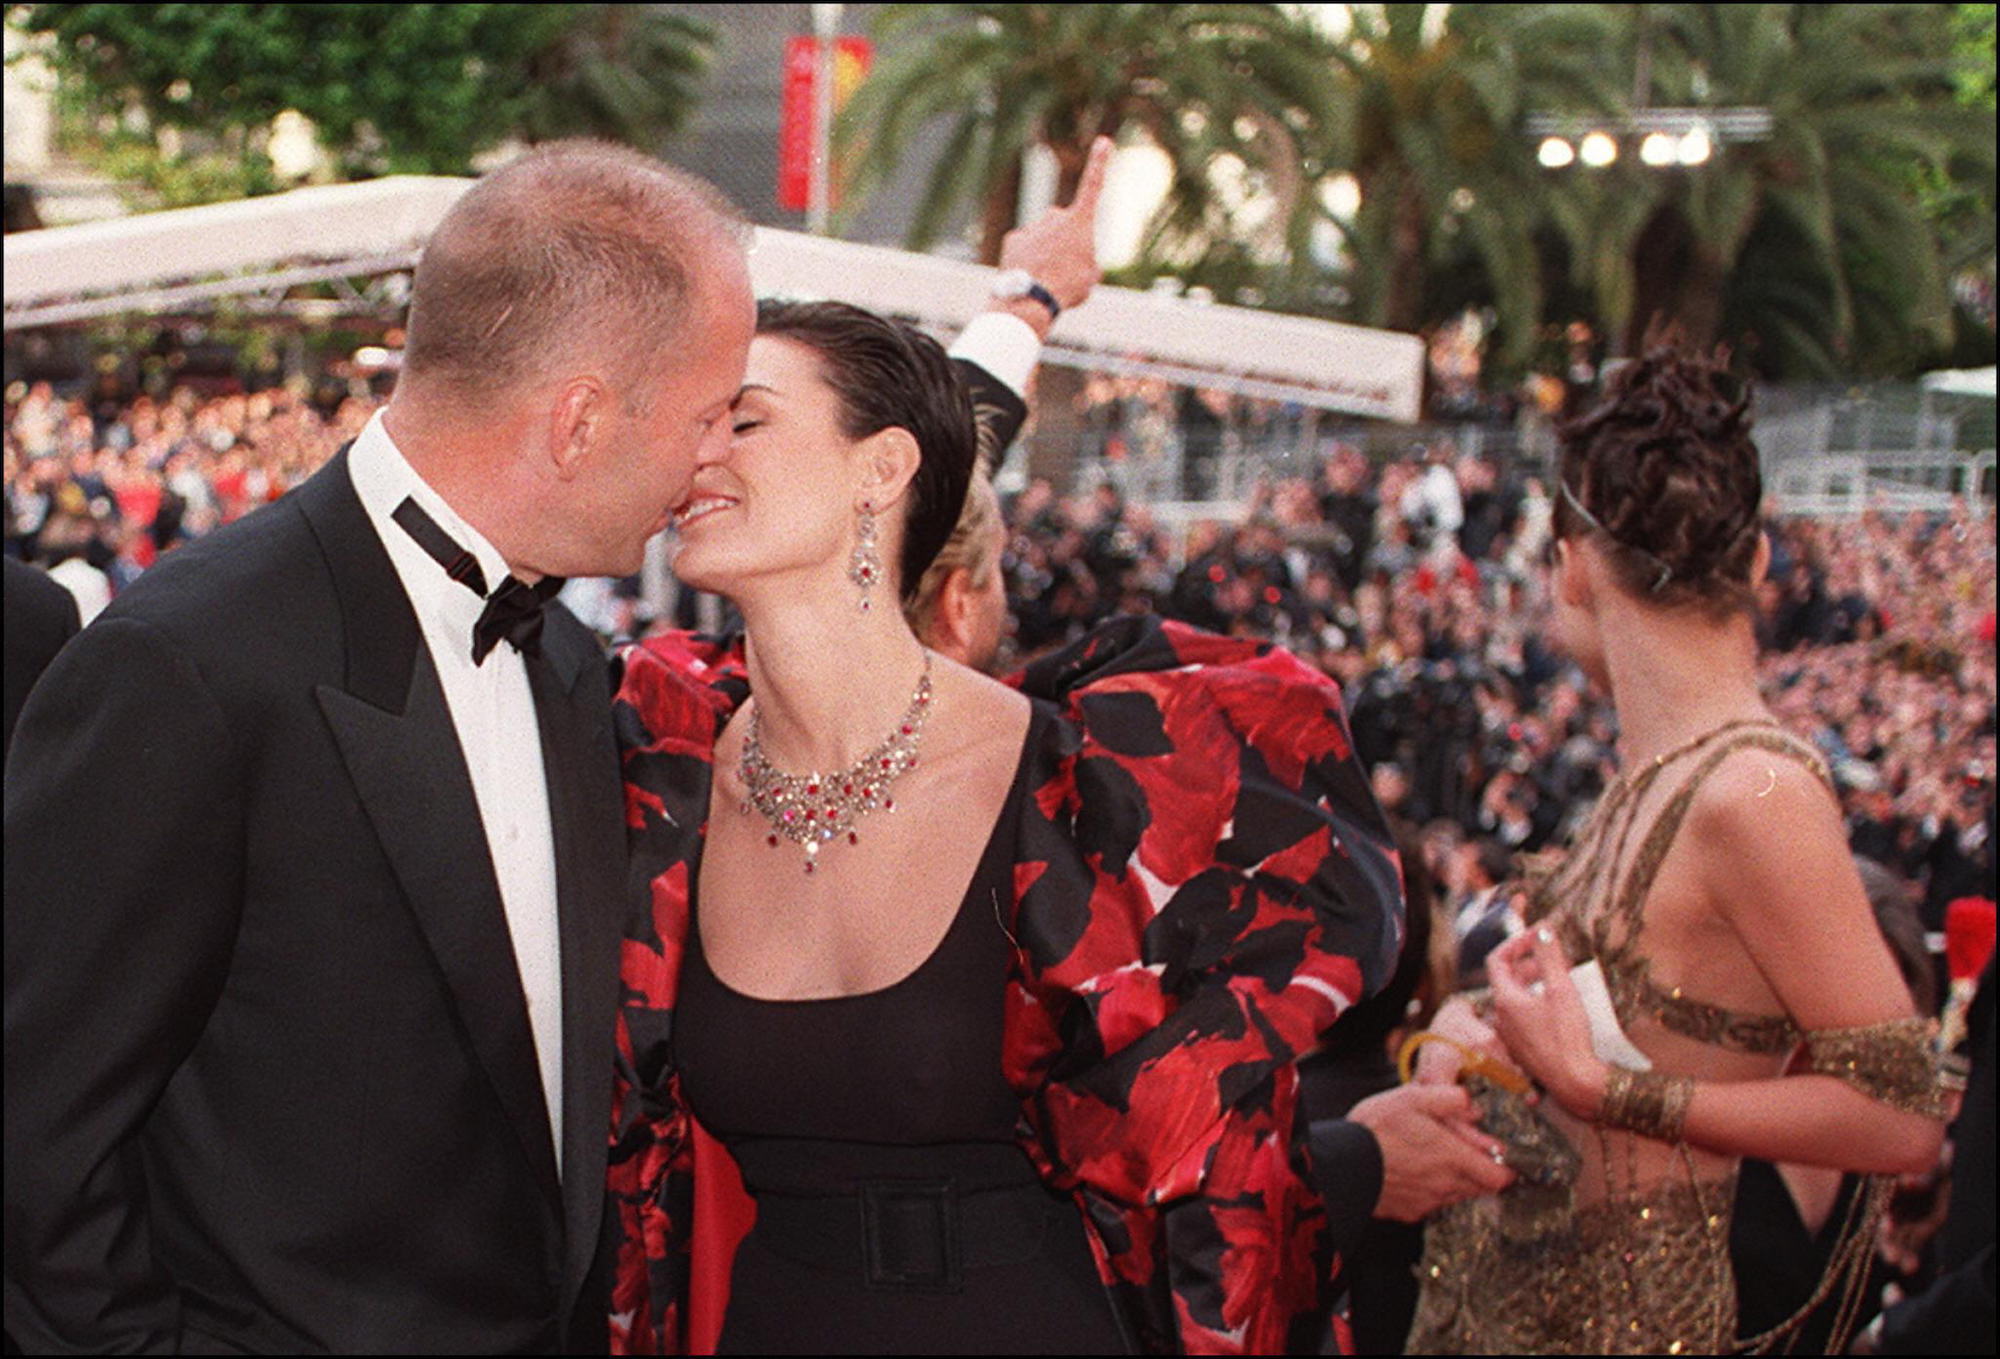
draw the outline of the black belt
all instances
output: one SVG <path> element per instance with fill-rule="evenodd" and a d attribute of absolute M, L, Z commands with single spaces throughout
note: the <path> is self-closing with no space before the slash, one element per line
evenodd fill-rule
<path fill-rule="evenodd" d="M 1025 1262 L 1039 1255 L 1050 1219 L 1075 1209 L 1037 1183 L 961 1191 L 953 1180 L 864 1181 L 853 1194 L 812 1197 L 771 1193 L 758 1194 L 755 1233 L 758 1242 L 784 1258 L 837 1271 L 859 1270 L 870 1288 L 953 1292 L 961 1287 L 965 1270 Z"/>

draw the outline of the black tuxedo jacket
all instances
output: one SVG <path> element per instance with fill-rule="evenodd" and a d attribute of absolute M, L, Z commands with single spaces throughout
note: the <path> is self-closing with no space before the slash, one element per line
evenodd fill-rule
<path fill-rule="evenodd" d="M 63 645 L 79 631 L 79 611 L 75 596 L 43 572 L 11 557 L 0 558 L 4 571 L 4 696 L 5 746 L 10 746 L 17 719 L 32 686 Z"/>
<path fill-rule="evenodd" d="M 22 714 L 5 794 L 5 1323 L 27 1350 L 602 1352 L 604 1302 L 589 1279 L 601 1228 L 624 846 L 608 669 L 593 637 L 560 607 L 550 610 L 540 658 L 527 661 L 549 784 L 562 927 L 564 1166 L 560 1181 L 521 984 L 465 761 L 414 614 L 339 456 L 294 495 L 164 560 L 62 652 Z"/>

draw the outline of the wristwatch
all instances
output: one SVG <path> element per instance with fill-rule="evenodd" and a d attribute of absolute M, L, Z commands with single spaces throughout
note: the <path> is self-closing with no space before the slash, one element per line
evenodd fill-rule
<path fill-rule="evenodd" d="M 1053 294 L 1024 269 L 1013 268 L 999 271 L 993 281 L 992 296 L 1001 300 L 1029 299 L 1042 305 L 1048 310 L 1052 322 L 1061 315 L 1062 307 Z"/>

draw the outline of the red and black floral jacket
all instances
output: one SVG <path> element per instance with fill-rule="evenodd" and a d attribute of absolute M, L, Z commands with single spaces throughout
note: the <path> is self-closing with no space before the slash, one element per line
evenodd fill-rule
<path fill-rule="evenodd" d="M 1137 618 L 1118 620 L 1026 672 L 1016 683 L 1062 710 L 1043 749 L 1030 752 L 1032 796 L 1014 853 L 1016 957 L 1005 998 L 1004 1072 L 1022 1099 L 1021 1140 L 1049 1184 L 1070 1192 L 1084 1216 L 1102 1276 L 1131 1340 L 1146 1352 L 1273 1353 L 1316 1346 L 1332 1264 L 1305 1140 L 1294 1135 L 1296 1062 L 1345 1008 L 1387 980 L 1398 951 L 1402 904 L 1396 853 L 1347 734 L 1338 688 L 1283 650 Z M 617 706 L 636 868 L 650 888 L 650 910 L 624 941 L 610 1174 L 618 1241 L 613 1306 L 614 1353 L 688 1352 L 712 1345 L 720 1325 L 731 1255 L 748 1224 L 733 1167 L 686 1113 L 670 1049 L 675 995 L 706 814 L 713 742 L 748 690 L 739 655 L 683 633 L 651 639 L 629 653 Z"/>

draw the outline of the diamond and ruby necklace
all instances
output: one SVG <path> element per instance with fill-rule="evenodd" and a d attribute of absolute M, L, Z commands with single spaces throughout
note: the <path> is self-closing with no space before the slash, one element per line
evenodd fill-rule
<path fill-rule="evenodd" d="M 923 669 L 909 705 L 887 737 L 844 772 L 790 775 L 770 764 L 761 744 L 761 711 L 753 706 L 738 772 L 749 794 L 741 809 L 746 814 L 754 808 L 769 822 L 767 844 L 775 848 L 783 837 L 801 846 L 805 855 L 804 870 L 812 873 L 820 847 L 839 838 L 857 844 L 856 819 L 878 809 L 895 810 L 889 790 L 893 781 L 917 763 L 917 749 L 932 697 L 931 652 L 924 650 Z"/>

